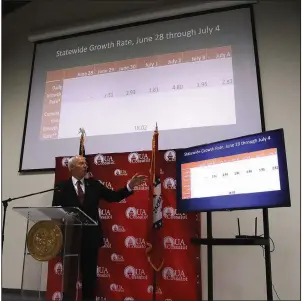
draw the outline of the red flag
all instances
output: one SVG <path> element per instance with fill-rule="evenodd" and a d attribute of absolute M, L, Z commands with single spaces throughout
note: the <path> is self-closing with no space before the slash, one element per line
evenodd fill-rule
<path fill-rule="evenodd" d="M 160 231 L 163 225 L 163 221 L 162 206 L 163 202 L 161 190 L 160 171 L 160 167 L 158 145 L 158 130 L 156 124 L 156 128 L 153 135 L 152 144 L 152 155 L 150 172 L 149 191 L 149 208 L 148 212 L 150 224 L 150 230 L 147 244 L 147 248 L 146 252 L 149 263 L 156 272 L 160 271 L 162 267 L 164 262 L 163 257 L 163 253 L 164 247 Z"/>

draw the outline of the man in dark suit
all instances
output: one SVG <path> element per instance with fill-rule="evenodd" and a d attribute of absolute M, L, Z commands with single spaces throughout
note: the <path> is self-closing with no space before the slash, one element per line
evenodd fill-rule
<path fill-rule="evenodd" d="M 75 156 L 68 161 L 68 166 L 71 176 L 68 180 L 57 184 L 53 199 L 52 206 L 73 207 L 78 207 L 99 224 L 96 226 L 91 226 L 83 227 L 80 244 L 80 269 L 82 277 L 82 301 L 95 301 L 96 295 L 96 288 L 97 274 L 96 276 L 98 253 L 98 248 L 104 245 L 103 239 L 101 223 L 98 210 L 99 206 L 99 200 L 103 199 L 110 202 L 118 202 L 128 197 L 132 194 L 135 187 L 142 184 L 146 181 L 146 176 L 140 175 L 135 175 L 127 184 L 124 188 L 114 191 L 107 188 L 99 181 L 94 179 L 84 179 L 87 171 L 87 166 L 85 158 L 81 156 Z M 72 288 L 72 292 L 67 287 L 66 283 L 64 285 L 63 300 L 75 301 L 75 283 L 71 283 Z M 69 283 L 76 279 L 67 279 L 67 277 L 76 277 L 76 273 L 65 273 L 64 281 Z M 69 266 L 75 265 L 70 263 Z M 79 237 L 74 237 L 75 240 Z"/>

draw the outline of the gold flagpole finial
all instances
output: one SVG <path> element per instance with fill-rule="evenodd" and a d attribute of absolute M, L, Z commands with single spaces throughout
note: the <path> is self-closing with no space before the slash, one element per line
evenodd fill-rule
<path fill-rule="evenodd" d="M 83 135 L 81 136 L 86 136 L 86 133 L 84 128 L 83 127 L 79 129 L 79 134 Z"/>

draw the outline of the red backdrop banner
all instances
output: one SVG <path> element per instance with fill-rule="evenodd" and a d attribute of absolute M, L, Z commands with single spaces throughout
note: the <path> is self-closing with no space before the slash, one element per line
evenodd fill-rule
<path fill-rule="evenodd" d="M 153 213 L 148 212 L 148 191 L 149 187 L 148 183 L 138 187 L 133 195 L 119 203 L 108 203 L 100 199 L 100 216 L 103 228 L 105 245 L 99 251 L 99 258 L 96 270 L 98 279 L 97 300 L 107 301 L 134 300 L 152 300 L 153 283 L 153 272 L 145 254 L 147 234 L 149 230 L 148 215 Z M 160 152 L 162 162 L 161 167 L 161 174 L 163 205 L 163 226 L 161 233 L 164 246 L 164 262 L 163 269 L 158 273 L 157 278 L 156 301 L 201 300 L 201 270 L 200 247 L 190 244 L 191 237 L 200 237 L 200 223 L 199 214 L 178 214 L 176 208 L 176 177 L 175 152 L 171 150 L 166 152 Z M 149 175 L 151 152 L 137 152 L 135 153 L 109 154 L 103 155 L 99 154 L 87 156 L 90 171 L 95 178 L 99 179 L 110 189 L 118 189 L 124 187 L 129 179 L 137 173 Z M 47 300 L 61 300 L 62 296 L 61 290 L 62 272 L 62 259 L 58 257 L 48 263 Z M 58 157 L 56 161 L 55 182 L 59 182 L 68 179 L 69 175 L 67 165 L 69 157 Z M 77 300 L 81 301 L 81 282 L 80 279 L 77 283 Z"/>

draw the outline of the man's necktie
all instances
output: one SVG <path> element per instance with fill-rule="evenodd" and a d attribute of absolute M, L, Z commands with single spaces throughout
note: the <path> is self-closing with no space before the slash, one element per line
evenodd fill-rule
<path fill-rule="evenodd" d="M 82 184 L 81 181 L 78 181 L 77 183 L 78 197 L 79 199 L 81 204 L 83 204 L 84 200 L 84 193 L 82 188 Z"/>

